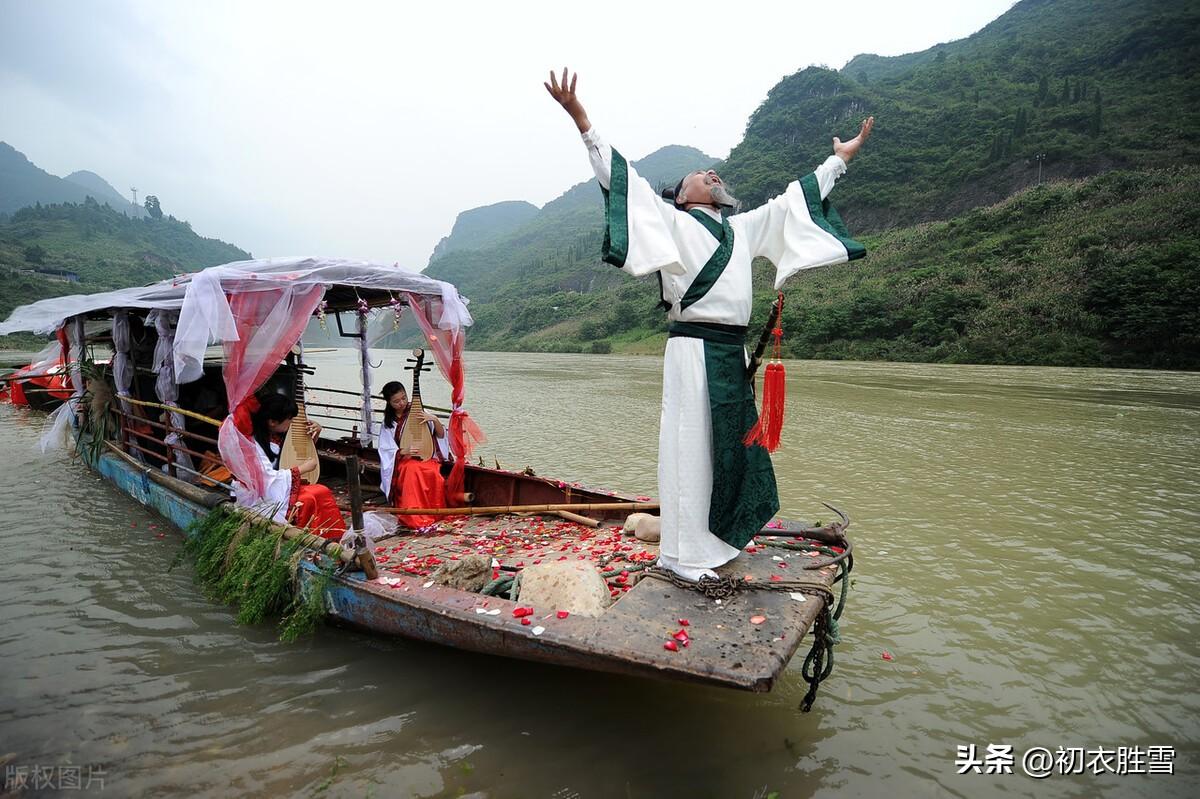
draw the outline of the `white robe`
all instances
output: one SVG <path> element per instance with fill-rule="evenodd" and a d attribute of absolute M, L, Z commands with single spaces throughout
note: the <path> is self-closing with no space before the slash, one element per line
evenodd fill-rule
<path fill-rule="evenodd" d="M 276 522 L 284 523 L 289 510 L 288 503 L 291 495 L 292 483 L 292 473 L 290 469 L 280 469 L 276 468 L 281 447 L 273 442 L 270 445 L 273 457 L 269 458 L 256 441 L 255 450 L 266 476 L 266 489 L 261 499 L 255 496 L 238 481 L 234 480 L 234 492 L 237 504 L 249 508 L 259 514 L 270 517 Z"/>
<path fill-rule="evenodd" d="M 752 312 L 751 263 L 754 257 L 765 256 L 777 266 L 776 288 L 798 270 L 849 260 L 847 250 L 837 238 L 813 223 L 799 182 L 793 181 L 785 192 L 756 209 L 727 218 L 734 233 L 734 250 L 723 273 L 704 297 L 681 310 L 679 302 L 720 243 L 698 220 L 658 197 L 657 193 L 630 165 L 628 190 L 629 252 L 622 269 L 636 276 L 661 271 L 664 299 L 671 304 L 668 320 L 747 326 Z M 660 427 L 658 474 L 662 535 L 659 549 L 667 566 L 675 564 L 691 569 L 716 568 L 741 553 L 708 530 L 712 482 L 712 432 L 703 339 L 671 336 L 666 345 Z M 593 129 L 582 135 L 598 180 L 606 190 L 610 186 L 612 150 Z M 830 156 L 815 172 L 822 201 L 847 167 L 840 157 Z M 718 212 L 700 209 L 719 222 Z"/>
<path fill-rule="evenodd" d="M 381 426 L 377 446 L 380 459 L 381 489 L 390 502 L 392 480 L 395 468 L 395 460 L 398 449 L 397 440 L 396 424 Z M 436 435 L 435 428 L 432 422 L 426 422 L 429 428 L 435 444 L 435 457 L 444 462 L 449 460 L 449 447 L 444 428 L 442 436 Z"/>

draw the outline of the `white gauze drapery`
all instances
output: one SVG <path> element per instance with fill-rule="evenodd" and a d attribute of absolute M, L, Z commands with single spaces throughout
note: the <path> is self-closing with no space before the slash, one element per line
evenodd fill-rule
<path fill-rule="evenodd" d="M 128 401 L 133 372 L 130 360 L 130 324 L 128 310 L 119 310 L 114 313 L 112 332 L 114 352 L 112 362 L 114 381 L 117 396 L 119 400 L 122 412 L 128 415 L 132 413 L 132 406 Z"/>
<path fill-rule="evenodd" d="M 157 336 L 153 357 L 152 371 L 156 374 L 155 389 L 159 402 L 172 408 L 178 408 L 178 385 L 175 379 L 173 352 L 174 332 L 171 324 L 179 316 L 177 311 L 153 310 L 146 316 L 146 323 L 154 325 Z M 185 444 L 178 432 L 171 432 L 163 439 L 169 447 L 175 463 L 183 468 L 184 472 L 180 477 L 191 482 L 200 482 L 193 473 L 195 466 L 190 455 L 178 448 Z M 171 431 L 185 431 L 186 418 L 180 413 L 172 409 L 169 413 Z"/>
<path fill-rule="evenodd" d="M 225 381 L 229 412 L 218 433 L 218 448 L 224 463 L 239 480 L 238 503 L 250 506 L 264 499 L 268 477 L 251 430 L 239 430 L 233 418 L 238 408 L 272 375 L 285 355 L 297 343 L 326 289 L 321 282 L 304 280 L 285 274 L 263 276 L 246 274 L 233 267 L 219 267 L 202 271 L 191 280 L 184 298 L 175 339 L 173 362 L 178 375 L 182 371 L 190 381 L 202 374 L 203 354 L 209 339 L 223 343 Z"/>
<path fill-rule="evenodd" d="M 65 448 L 69 442 L 69 433 L 72 428 L 78 426 L 77 413 L 81 406 L 85 388 L 83 380 L 81 364 L 84 353 L 84 321 L 81 315 L 67 319 L 64 323 L 67 342 L 67 368 L 72 388 L 72 396 L 47 417 L 37 448 L 44 454 L 53 449 Z"/>

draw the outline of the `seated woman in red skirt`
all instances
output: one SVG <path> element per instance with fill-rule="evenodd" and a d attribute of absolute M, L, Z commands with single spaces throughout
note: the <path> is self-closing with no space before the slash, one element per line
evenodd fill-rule
<path fill-rule="evenodd" d="M 290 516 L 292 523 L 329 539 L 339 540 L 346 529 L 344 520 L 337 508 L 335 500 L 329 488 L 319 484 L 310 484 L 301 480 L 300 473 L 311 469 L 313 465 L 306 461 L 288 470 L 279 470 L 280 455 L 285 437 L 298 410 L 295 400 L 279 394 L 272 394 L 260 400 L 258 409 L 251 413 L 253 437 L 258 444 L 261 461 L 267 476 L 266 500 L 283 506 L 284 515 Z M 308 424 L 308 431 L 315 441 L 319 434 L 321 427 L 310 420 Z"/>
<path fill-rule="evenodd" d="M 410 420 L 410 406 L 406 388 L 399 382 L 393 381 L 383 385 L 382 394 L 385 400 L 384 421 L 378 444 L 381 473 L 381 489 L 393 507 L 422 508 L 446 508 L 445 485 L 440 466 L 449 460 L 449 450 L 443 424 L 434 415 L 427 413 L 411 422 L 427 425 L 434 440 L 434 454 L 428 461 L 415 457 L 413 452 L 400 452 L 399 442 L 405 426 Z M 400 523 L 414 529 L 426 527 L 437 521 L 437 517 L 426 515 L 403 515 L 397 517 Z"/>

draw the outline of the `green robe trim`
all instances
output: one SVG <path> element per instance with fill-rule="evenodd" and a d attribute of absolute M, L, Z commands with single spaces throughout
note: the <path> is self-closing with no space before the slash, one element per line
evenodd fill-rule
<path fill-rule="evenodd" d="M 602 247 L 602 261 L 622 268 L 628 255 L 629 241 L 628 210 L 628 169 L 626 161 L 614 147 L 611 152 L 610 186 L 608 190 L 601 187 L 605 210 L 605 229 Z"/>
<path fill-rule="evenodd" d="M 854 260 L 866 256 L 866 250 L 864 246 L 850 237 L 849 233 L 836 209 L 827 200 L 822 200 L 819 184 L 814 173 L 810 173 L 799 180 L 812 221 L 818 226 L 839 240 L 848 253 L 848 260 Z"/>
<path fill-rule="evenodd" d="M 752 385 L 746 376 L 744 338 L 746 329 L 734 326 L 673 322 L 669 326 L 669 335 L 703 338 L 712 434 L 712 482 L 709 522 L 709 530 L 731 546 L 741 550 L 779 510 L 776 482 L 769 454 L 761 445 L 744 445 L 744 437 L 758 420 Z"/>
<path fill-rule="evenodd" d="M 680 312 L 704 297 L 722 275 L 731 258 L 734 241 L 734 233 L 728 221 L 723 218 L 720 224 L 700 211 L 693 209 L 689 214 L 700 222 L 718 240 L 719 245 L 693 281 L 680 301 Z"/>

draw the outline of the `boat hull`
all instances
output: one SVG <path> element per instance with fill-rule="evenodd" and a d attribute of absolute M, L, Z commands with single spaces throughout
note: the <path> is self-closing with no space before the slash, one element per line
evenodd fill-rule
<path fill-rule="evenodd" d="M 534 617 L 532 625 L 524 626 L 512 613 L 516 602 L 443 587 L 418 576 L 394 582 L 367 581 L 360 572 L 329 579 L 324 592 L 330 621 L 379 634 L 400 636 L 470 651 L 625 675 L 679 680 L 759 692 L 768 691 L 785 668 L 820 609 L 818 600 L 791 591 L 748 590 L 719 603 L 663 580 L 644 579 L 597 619 L 573 615 L 560 620 L 552 608 Z M 99 473 L 137 501 L 154 510 L 183 530 L 210 511 L 211 503 L 196 502 L 196 494 L 217 497 L 147 467 L 138 467 L 112 454 L 104 454 L 93 465 Z M 759 583 L 768 584 L 778 562 L 764 556 L 738 566 Z M 671 651 L 663 646 L 680 627 L 679 619 L 689 619 L 690 646 Z M 302 590 L 311 590 L 317 574 L 317 566 L 304 560 L 299 575 Z M 811 584 L 832 585 L 833 569 L 807 572 Z M 760 615 L 768 621 L 752 623 Z"/>

